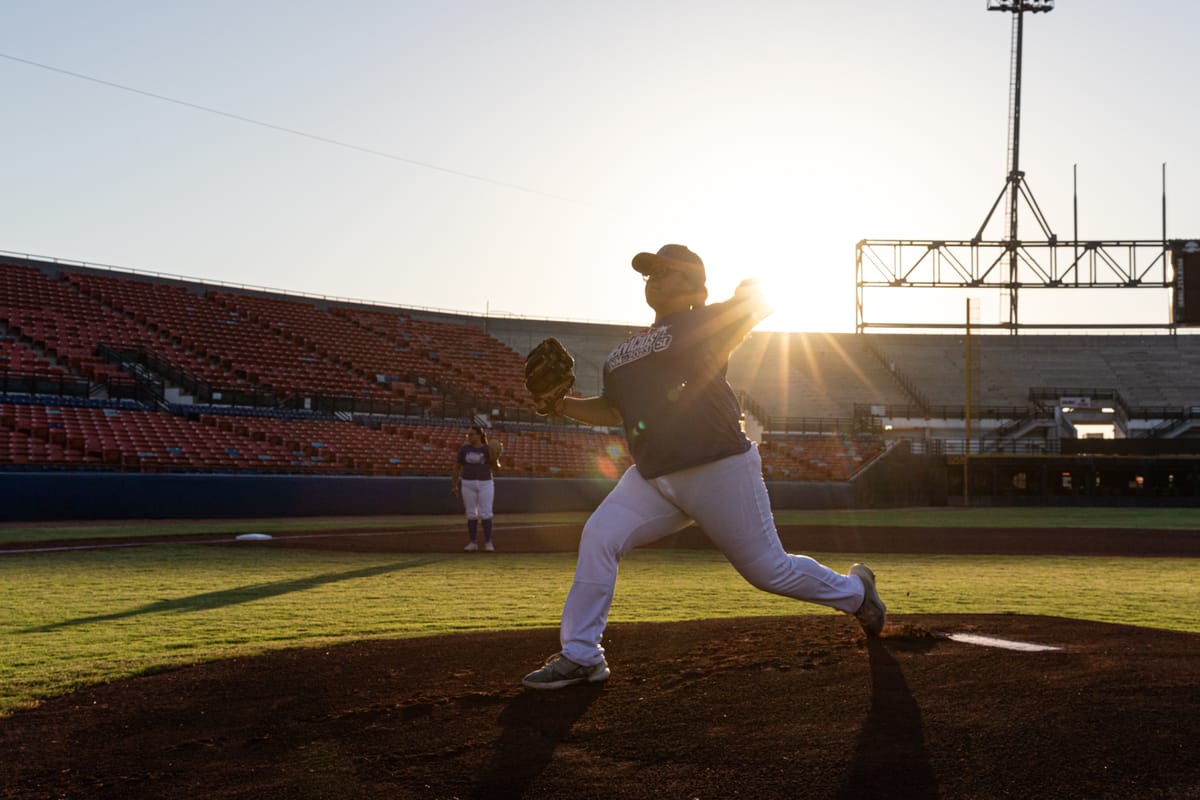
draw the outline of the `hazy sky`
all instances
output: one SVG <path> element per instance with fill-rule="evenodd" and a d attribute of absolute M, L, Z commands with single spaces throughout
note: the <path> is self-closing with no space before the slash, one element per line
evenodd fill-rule
<path fill-rule="evenodd" d="M 854 247 L 861 238 L 970 239 L 1005 182 L 1011 14 L 988 12 L 986 0 L 682 1 L 409 2 L 0 0 L 0 153 L 0 250 L 313 294 L 469 312 L 628 322 L 649 319 L 630 257 L 669 242 L 685 243 L 706 259 L 713 299 L 723 299 L 742 277 L 759 276 L 772 286 L 780 309 L 767 327 L 844 332 L 854 329 Z M 1168 236 L 1200 236 L 1199 4 L 1188 0 L 1060 0 L 1051 14 L 1026 14 L 1021 162 L 1037 200 L 1060 238 L 1073 236 L 1072 169 L 1077 164 L 1081 239 L 1158 239 L 1162 233 L 1162 163 L 1167 164 Z M 1167 319 L 1165 294 L 1114 291 L 1082 304 L 1092 321 Z M 961 298 L 910 299 L 917 314 L 960 316 Z M 1007 318 L 1007 303 L 983 296 L 981 320 Z"/>

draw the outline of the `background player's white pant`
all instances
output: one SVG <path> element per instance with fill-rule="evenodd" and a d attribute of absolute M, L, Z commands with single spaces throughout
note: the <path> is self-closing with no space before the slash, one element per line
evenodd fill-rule
<path fill-rule="evenodd" d="M 860 607 L 865 592 L 860 579 L 835 572 L 809 557 L 787 554 L 780 543 L 771 512 L 757 446 L 753 446 L 745 453 L 647 481 L 632 466 L 591 516 L 583 529 L 575 577 L 564 607 L 560 632 L 563 655 L 576 663 L 590 665 L 600 662 L 604 652 L 600 642 L 613 598 L 619 560 L 632 549 L 657 540 L 695 521 L 747 581 L 766 591 L 852 613 Z"/>
<path fill-rule="evenodd" d="M 494 480 L 472 480 L 462 479 L 460 490 L 465 509 L 467 519 L 474 519 L 478 520 L 489 519 L 493 518 L 494 488 Z"/>

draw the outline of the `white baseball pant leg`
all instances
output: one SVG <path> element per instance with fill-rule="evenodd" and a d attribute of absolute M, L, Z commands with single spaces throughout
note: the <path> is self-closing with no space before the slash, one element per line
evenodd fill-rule
<path fill-rule="evenodd" d="M 489 519 L 493 518 L 494 488 L 494 480 L 470 480 L 462 479 L 461 484 L 461 493 L 467 518 L 476 520 Z"/>
<path fill-rule="evenodd" d="M 564 607 L 560 633 L 563 655 L 584 666 L 598 663 L 604 656 L 601 640 L 611 606 L 620 559 L 633 548 L 656 541 L 695 520 L 735 568 L 751 585 L 769 592 L 852 613 L 860 607 L 865 591 L 860 579 L 835 572 L 807 556 L 787 554 L 779 540 L 761 473 L 761 459 L 755 446 L 745 453 L 647 481 L 632 466 L 588 520 L 582 535 L 574 581 Z"/>

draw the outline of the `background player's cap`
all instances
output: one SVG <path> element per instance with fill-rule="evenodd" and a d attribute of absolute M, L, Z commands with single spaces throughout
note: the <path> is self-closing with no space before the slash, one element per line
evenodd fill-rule
<path fill-rule="evenodd" d="M 677 244 L 666 244 L 656 254 L 644 252 L 637 254 L 632 260 L 632 265 L 635 270 L 644 275 L 651 275 L 664 268 L 677 269 L 689 275 L 696 286 L 702 286 L 706 283 L 705 267 L 700 257 L 685 246 Z"/>

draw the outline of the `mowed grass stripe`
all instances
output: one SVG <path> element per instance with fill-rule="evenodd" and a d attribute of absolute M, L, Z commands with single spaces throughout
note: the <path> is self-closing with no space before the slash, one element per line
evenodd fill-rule
<path fill-rule="evenodd" d="M 0 715 L 77 687 L 181 665 L 290 647 L 313 647 L 360 639 L 422 636 L 466 631 L 545 628 L 548 653 L 557 646 L 557 619 L 574 571 L 575 554 L 370 554 L 176 545 L 133 549 L 5 556 L 0 565 Z M 1197 559 L 813 554 L 840 571 L 856 560 L 868 561 L 879 575 L 880 587 L 892 613 L 1045 614 L 1200 633 L 1200 592 L 1194 579 Z M 753 590 L 715 551 L 638 550 L 623 561 L 611 619 L 613 623 L 835 612 Z M 513 664 L 514 680 L 528 665 Z"/>
<path fill-rule="evenodd" d="M 777 524 L 852 527 L 885 527 L 1090 528 L 1183 530 L 1200 530 L 1200 508 L 1096 508 L 1050 507 L 1046 508 L 943 508 L 820 510 L 782 510 L 775 513 Z M 312 517 L 278 519 L 188 520 L 39 523 L 0 523 L 0 544 L 133 537 L 142 536 L 155 538 L 204 534 L 229 535 L 250 532 L 277 533 L 286 531 L 315 532 L 346 530 L 379 531 L 437 527 L 454 530 L 463 526 L 461 515 L 410 516 Z M 497 526 L 520 524 L 583 524 L 587 517 L 586 511 L 497 515 Z"/>

